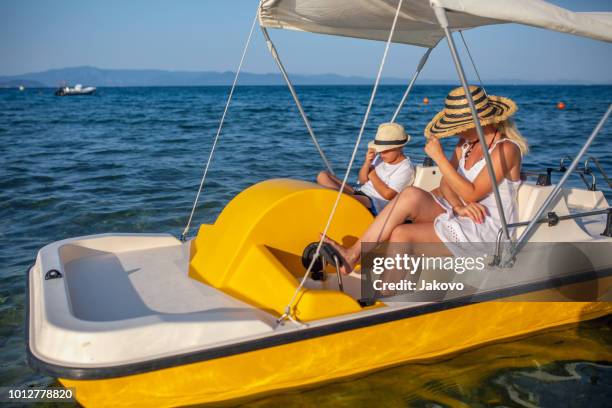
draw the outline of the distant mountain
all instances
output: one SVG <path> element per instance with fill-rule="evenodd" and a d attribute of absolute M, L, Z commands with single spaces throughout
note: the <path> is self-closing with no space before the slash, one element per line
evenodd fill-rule
<path fill-rule="evenodd" d="M 71 85 L 80 83 L 86 86 L 109 87 L 148 86 L 197 86 L 228 85 L 232 83 L 235 73 L 230 71 L 222 72 L 204 71 L 200 72 L 192 71 L 178 71 L 122 69 L 103 69 L 87 66 L 48 70 L 40 72 L 9 76 L 0 76 L 0 87 L 15 87 L 22 85 L 29 87 L 56 87 L 65 82 Z M 296 85 L 370 85 L 374 79 L 356 76 L 345 76 L 334 74 L 320 74 L 312 75 L 290 74 L 291 80 Z M 281 85 L 284 83 L 280 74 L 259 74 L 244 72 L 240 75 L 239 85 Z M 544 84 L 540 82 L 534 82 L 519 80 L 484 81 L 489 84 L 508 84 L 512 85 L 529 84 Z M 400 78 L 386 77 L 381 80 L 381 84 L 407 84 L 409 78 Z M 442 85 L 457 84 L 458 80 L 419 80 L 419 84 L 438 84 Z M 550 81 L 549 84 L 589 84 L 589 81 L 567 81 Z"/>
<path fill-rule="evenodd" d="M 48 70 L 41 72 L 10 76 L 0 76 L 0 87 L 16 86 L 27 81 L 35 81 L 45 87 L 56 87 L 65 82 L 69 84 L 81 83 L 88 86 L 111 87 L 140 86 L 194 86 L 227 85 L 232 83 L 235 73 L 230 71 L 222 72 L 202 71 L 204 72 L 182 71 L 142 70 L 102 69 L 87 66 Z M 343 76 L 334 74 L 304 75 L 291 75 L 292 82 L 297 85 L 356 84 L 371 84 L 372 80 L 367 78 L 352 76 Z M 240 77 L 240 85 L 281 85 L 285 82 L 279 74 L 258 74 L 243 72 Z M 407 79 L 393 78 L 385 78 L 384 82 L 401 84 L 405 83 Z"/>

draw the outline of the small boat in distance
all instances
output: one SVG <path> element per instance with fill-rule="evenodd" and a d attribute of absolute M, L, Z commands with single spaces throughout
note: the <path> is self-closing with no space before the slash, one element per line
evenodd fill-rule
<path fill-rule="evenodd" d="M 65 86 L 60 86 L 55 92 L 55 96 L 66 96 L 87 95 L 91 95 L 96 91 L 96 87 L 87 87 L 83 88 L 81 84 L 78 84 L 73 87 Z"/>

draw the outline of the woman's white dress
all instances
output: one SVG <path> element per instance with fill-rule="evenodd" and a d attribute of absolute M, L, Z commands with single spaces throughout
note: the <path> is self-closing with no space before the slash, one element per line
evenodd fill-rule
<path fill-rule="evenodd" d="M 495 243 L 501 226 L 501 220 L 493 192 L 492 192 L 478 202 L 488 210 L 483 224 L 478 224 L 468 217 L 457 216 L 453 213 L 452 206 L 443 198 L 432 195 L 438 204 L 447 211 L 434 219 L 434 228 L 437 235 L 442 242 L 453 243 L 473 243 L 477 242 L 488 243 Z M 518 217 L 517 202 L 517 194 L 521 181 L 513 181 L 505 178 L 497 185 L 507 223 L 515 223 Z M 472 183 L 484 168 L 486 163 L 484 157 L 468 170 L 465 169 L 465 157 L 468 147 L 466 143 L 462 147 L 462 154 L 457 168 L 457 172 Z M 499 143 L 508 142 L 516 144 L 513 140 L 502 138 L 497 141 L 488 149 L 491 153 Z"/>

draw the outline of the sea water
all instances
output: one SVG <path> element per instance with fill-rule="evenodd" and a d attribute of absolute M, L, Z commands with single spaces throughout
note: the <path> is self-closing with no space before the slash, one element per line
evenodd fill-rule
<path fill-rule="evenodd" d="M 186 222 L 228 93 L 228 87 L 171 87 L 163 88 L 100 88 L 95 95 L 83 97 L 54 97 L 52 89 L 0 90 L 0 386 L 43 385 L 53 381 L 28 369 L 24 349 L 24 302 L 25 272 L 34 261 L 37 250 L 48 243 L 69 237 L 107 232 L 162 232 L 179 235 Z M 439 361 L 411 364 L 306 391 L 281 394 L 251 403 L 258 406 L 301 405 L 441 406 L 466 404 L 472 406 L 605 406 L 612 398 L 612 334 L 610 317 L 542 333 L 523 339 L 490 345 Z M 193 223 L 192 235 L 199 224 L 212 222 L 229 200 L 246 187 L 268 178 L 289 177 L 310 180 L 324 167 L 286 87 L 238 87 L 221 135 Z M 537 171 L 559 166 L 560 158 L 576 154 L 612 100 L 612 86 L 489 86 L 488 93 L 512 98 L 519 106 L 516 123 L 530 143 L 531 151 L 524 159 L 524 170 Z M 297 89 L 321 146 L 338 174 L 345 171 L 365 112 L 371 86 L 310 86 Z M 423 159 L 423 129 L 433 115 L 443 107 L 444 96 L 453 86 L 416 86 L 398 119 L 412 137 L 405 151 L 417 163 Z M 380 87 L 353 169 L 352 182 L 363 159 L 367 142 L 373 138 L 377 125 L 390 119 L 405 89 L 399 86 Z M 612 123 L 607 124 L 588 152 L 600 159 L 607 172 L 612 174 Z M 600 177 L 598 186 L 611 198 L 610 191 Z M 578 176 L 571 177 L 570 185 L 584 186 Z M 451 137 L 443 142 L 448 151 L 456 141 Z M 566 110 L 555 109 L 558 101 L 566 102 Z"/>

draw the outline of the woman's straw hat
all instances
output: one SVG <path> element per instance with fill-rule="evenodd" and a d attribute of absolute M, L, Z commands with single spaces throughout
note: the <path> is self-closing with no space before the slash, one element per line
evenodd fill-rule
<path fill-rule="evenodd" d="M 384 123 L 379 126 L 376 134 L 375 139 L 368 144 L 368 149 L 373 149 L 378 153 L 406 145 L 410 139 L 410 136 L 405 132 L 404 127 L 396 123 Z"/>
<path fill-rule="evenodd" d="M 427 139 L 433 137 L 440 138 L 453 136 L 475 127 L 471 111 L 463 87 L 459 87 L 452 90 L 445 99 L 445 109 L 437 114 L 426 127 L 424 132 Z M 506 120 L 514 114 L 517 110 L 516 104 L 509 98 L 491 95 L 487 95 L 484 91 L 482 87 L 472 85 L 469 88 L 480 119 L 481 126 L 502 122 Z"/>

